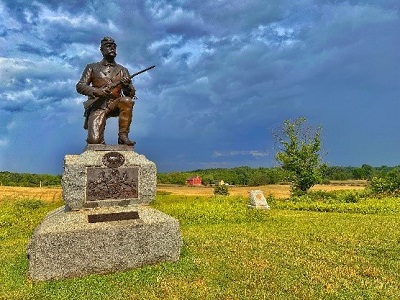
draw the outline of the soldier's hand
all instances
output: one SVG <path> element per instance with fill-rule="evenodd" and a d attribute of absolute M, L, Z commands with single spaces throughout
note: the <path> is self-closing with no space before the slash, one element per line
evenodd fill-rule
<path fill-rule="evenodd" d="M 110 90 L 108 88 L 104 87 L 102 88 L 95 88 L 93 92 L 93 95 L 96 97 L 105 97 L 109 95 L 110 95 Z"/>
<path fill-rule="evenodd" d="M 130 77 L 125 77 L 121 79 L 121 82 L 123 86 L 129 86 L 131 83 L 132 82 Z"/>

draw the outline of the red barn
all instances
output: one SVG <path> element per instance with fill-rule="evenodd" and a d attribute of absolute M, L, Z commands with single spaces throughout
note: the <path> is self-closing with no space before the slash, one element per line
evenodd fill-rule
<path fill-rule="evenodd" d="M 198 176 L 194 176 L 186 179 L 186 184 L 190 186 L 197 186 L 202 184 L 202 179 Z"/>

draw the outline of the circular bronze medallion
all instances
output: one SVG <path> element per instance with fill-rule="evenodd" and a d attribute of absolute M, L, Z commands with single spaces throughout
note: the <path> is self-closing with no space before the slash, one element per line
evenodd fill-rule
<path fill-rule="evenodd" d="M 124 156 L 121 154 L 117 152 L 109 152 L 103 156 L 102 161 L 104 165 L 110 168 L 117 168 L 123 165 L 125 160 Z"/>

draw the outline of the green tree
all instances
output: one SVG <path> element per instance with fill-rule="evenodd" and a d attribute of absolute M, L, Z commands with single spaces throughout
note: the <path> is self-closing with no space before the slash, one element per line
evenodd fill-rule
<path fill-rule="evenodd" d="M 207 174 L 202 177 L 202 181 L 203 185 L 210 185 L 214 183 L 215 181 L 213 174 Z"/>
<path fill-rule="evenodd" d="M 321 127 L 315 129 L 305 124 L 306 120 L 303 116 L 293 121 L 289 120 L 285 120 L 281 129 L 274 133 L 274 137 L 278 144 L 278 151 L 276 155 L 276 160 L 281 164 L 282 168 L 287 174 L 287 178 L 291 184 L 291 190 L 292 194 L 304 194 L 314 185 L 322 180 L 322 172 L 324 164 L 321 163 L 321 141 L 320 137 Z"/>

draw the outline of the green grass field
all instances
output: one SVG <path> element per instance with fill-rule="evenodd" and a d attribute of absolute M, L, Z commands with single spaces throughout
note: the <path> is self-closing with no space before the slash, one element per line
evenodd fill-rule
<path fill-rule="evenodd" d="M 82 278 L 36 283 L 30 282 L 27 278 L 28 263 L 25 253 L 26 246 L 33 231 L 47 212 L 62 205 L 61 200 L 51 202 L 38 200 L 5 199 L 0 202 L 0 299 L 400 299 L 400 202 L 399 198 L 372 200 L 363 200 L 357 203 L 288 203 L 284 201 L 274 201 L 270 211 L 247 209 L 247 199 L 239 197 L 215 197 L 159 195 L 152 206 L 173 216 L 180 221 L 184 245 L 179 262 L 159 264 L 125 272 L 103 275 L 93 275 Z"/>

